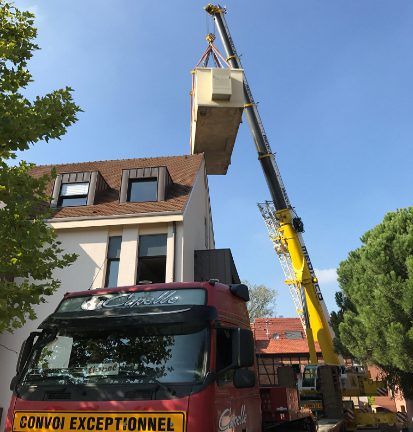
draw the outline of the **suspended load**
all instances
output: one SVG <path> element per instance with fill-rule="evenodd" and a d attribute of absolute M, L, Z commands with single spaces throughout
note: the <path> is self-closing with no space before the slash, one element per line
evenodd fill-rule
<path fill-rule="evenodd" d="M 191 153 L 204 153 L 205 157 L 207 174 L 226 174 L 230 161 L 235 141 L 241 120 L 244 104 L 243 81 L 243 70 L 237 69 L 211 68 L 195 68 L 194 73 L 194 81 L 191 132 Z"/>
<path fill-rule="evenodd" d="M 213 44 L 214 36 L 210 33 L 207 37 L 209 45 L 193 71 L 193 75 L 191 115 L 191 154 L 204 153 L 207 174 L 225 175 L 231 160 L 231 156 L 241 119 L 244 106 L 243 69 L 231 69 L 228 64 Z M 217 67 L 207 67 L 209 58 L 213 58 Z"/>

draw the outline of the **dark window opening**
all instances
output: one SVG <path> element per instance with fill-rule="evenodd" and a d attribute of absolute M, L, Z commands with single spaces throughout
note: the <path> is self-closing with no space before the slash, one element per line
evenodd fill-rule
<path fill-rule="evenodd" d="M 216 371 L 218 372 L 224 369 L 232 364 L 232 333 L 231 329 L 216 329 Z M 222 383 L 232 381 L 233 377 L 233 370 L 231 369 L 219 375 L 218 385 Z"/>
<path fill-rule="evenodd" d="M 132 202 L 136 202 L 157 201 L 157 189 L 158 183 L 156 178 L 145 178 L 143 179 L 133 179 L 129 180 L 127 199 L 127 201 Z"/>
<path fill-rule="evenodd" d="M 166 257 L 139 257 L 138 273 L 137 282 L 141 283 L 145 281 L 155 283 L 164 283 L 166 278 Z"/>
<path fill-rule="evenodd" d="M 165 282 L 166 276 L 166 250 L 167 234 L 161 234 L 159 235 L 147 235 L 139 237 L 138 269 L 137 274 L 137 283 L 141 283 L 145 281 L 149 281 L 153 283 L 161 283 Z"/>
<path fill-rule="evenodd" d="M 121 236 L 115 236 L 109 238 L 109 242 L 107 256 L 107 263 L 105 283 L 105 287 L 116 287 L 117 283 L 119 268 L 120 258 L 120 254 L 122 238 Z"/>
<path fill-rule="evenodd" d="M 57 205 L 58 207 L 81 206 L 87 204 L 87 199 L 89 188 L 89 182 L 83 182 L 81 183 L 66 183 L 62 184 Z"/>

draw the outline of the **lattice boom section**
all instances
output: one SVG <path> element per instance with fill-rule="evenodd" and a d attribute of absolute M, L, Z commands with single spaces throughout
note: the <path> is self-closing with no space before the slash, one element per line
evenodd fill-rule
<path fill-rule="evenodd" d="M 281 234 L 279 230 L 279 223 L 275 215 L 277 213 L 273 202 L 266 202 L 264 203 L 259 203 L 258 207 L 262 215 L 267 228 L 268 233 L 278 257 L 285 277 L 285 282 L 288 286 L 298 315 L 305 332 L 306 328 L 303 303 L 301 297 L 301 288 L 296 281 L 295 273 L 292 264 L 291 258 L 287 249 L 281 240 Z"/>

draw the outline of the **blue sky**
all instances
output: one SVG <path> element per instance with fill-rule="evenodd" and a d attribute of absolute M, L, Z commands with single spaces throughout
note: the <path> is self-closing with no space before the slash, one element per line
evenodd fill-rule
<path fill-rule="evenodd" d="M 334 293 L 338 288 L 334 271 L 350 250 L 359 246 L 361 234 L 382 220 L 385 212 L 412 205 L 413 95 L 413 3 L 408 0 L 345 0 L 269 0 L 253 3 L 243 0 L 227 0 L 227 20 L 260 112 L 291 201 L 306 225 L 305 239 L 329 309 L 335 308 Z M 19 0 L 16 5 L 36 12 L 40 48 L 29 65 L 35 81 L 26 92 L 31 96 L 69 85 L 75 89 L 74 98 L 84 111 L 60 142 L 40 143 L 22 155 L 24 159 L 39 164 L 184 154 L 189 152 L 189 108 L 190 72 L 206 47 L 204 36 L 215 28 L 203 9 L 204 1 L 83 0 Z M 269 196 L 246 122 L 241 125 L 228 174 L 209 178 L 216 247 L 231 247 L 241 278 L 275 288 L 279 292 L 276 315 L 295 316 L 294 307 L 256 204 Z"/>

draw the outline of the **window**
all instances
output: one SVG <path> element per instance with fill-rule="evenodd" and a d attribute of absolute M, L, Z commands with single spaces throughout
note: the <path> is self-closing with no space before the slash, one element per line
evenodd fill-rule
<path fill-rule="evenodd" d="M 87 204 L 87 199 L 89 188 L 89 182 L 84 182 L 80 183 L 63 183 L 61 186 L 58 202 L 58 207 L 79 206 Z"/>
<path fill-rule="evenodd" d="M 138 266 L 137 279 L 137 283 L 141 283 L 145 281 L 149 281 L 153 283 L 160 283 L 165 282 L 166 270 L 166 252 L 167 234 L 160 234 L 158 235 L 149 235 L 139 236 Z"/>
<path fill-rule="evenodd" d="M 87 325 L 80 331 L 73 329 L 60 328 L 54 340 L 50 340 L 50 333 L 41 335 L 42 341 L 30 361 L 30 365 L 24 378 L 24 383 L 28 385 L 45 386 L 69 384 L 97 386 L 105 385 L 105 389 L 110 389 L 110 385 L 119 384 L 123 386 L 156 383 L 183 384 L 202 383 L 207 372 L 209 331 L 206 327 L 180 323 L 179 325 L 157 326 L 133 326 L 122 328 L 112 328 L 106 327 L 97 329 L 93 326 Z M 108 368 L 103 371 L 102 364 Z"/>
<path fill-rule="evenodd" d="M 232 330 L 227 328 L 218 328 L 216 331 L 216 371 L 218 372 L 222 370 L 231 365 L 233 361 L 232 356 Z M 233 370 L 229 369 L 228 371 L 223 373 L 219 375 L 219 379 L 218 384 L 222 384 L 229 381 L 232 381 L 233 377 Z"/>
<path fill-rule="evenodd" d="M 303 337 L 302 332 L 300 331 L 286 331 L 285 334 L 286 338 L 289 339 L 302 339 Z"/>
<path fill-rule="evenodd" d="M 118 274 L 119 270 L 120 255 L 122 236 L 114 236 L 109 238 L 109 242 L 107 256 L 107 263 L 106 272 L 105 287 L 116 287 L 117 285 Z"/>
<path fill-rule="evenodd" d="M 127 197 L 127 201 L 134 202 L 157 201 L 157 195 L 158 183 L 156 178 L 145 178 L 143 179 L 133 179 L 129 180 L 128 193 Z"/>
<path fill-rule="evenodd" d="M 107 183 L 100 173 L 99 171 L 84 171 L 82 172 L 75 172 L 61 173 L 56 176 L 50 206 L 53 208 L 62 207 L 77 206 L 94 205 L 110 189 Z"/>
<path fill-rule="evenodd" d="M 122 175 L 119 199 L 119 203 L 132 202 L 148 202 L 165 201 L 170 187 L 173 183 L 166 166 L 159 167 L 145 167 L 122 169 Z"/>

